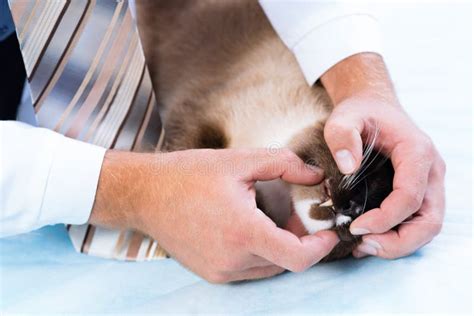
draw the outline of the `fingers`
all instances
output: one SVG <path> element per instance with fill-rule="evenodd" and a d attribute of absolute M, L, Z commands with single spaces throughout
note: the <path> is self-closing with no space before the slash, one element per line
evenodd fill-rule
<path fill-rule="evenodd" d="M 372 234 L 363 237 L 363 242 L 356 250 L 356 256 L 362 257 L 366 254 L 380 257 L 390 259 L 398 258 L 406 256 L 414 252 L 432 240 L 437 235 L 442 224 L 442 220 L 432 218 L 425 216 L 416 216 L 407 223 L 401 224 L 398 230 L 391 230 L 383 234 Z"/>
<path fill-rule="evenodd" d="M 427 186 L 430 169 L 432 165 L 432 154 L 428 155 L 423 147 L 416 142 L 405 145 L 401 143 L 394 151 L 391 158 L 394 166 L 395 172 L 393 183 L 393 191 L 382 203 L 380 207 L 367 212 L 356 219 L 351 225 L 350 229 L 353 234 L 357 235 L 371 233 L 382 233 L 386 232 L 420 209 Z"/>
<path fill-rule="evenodd" d="M 405 206 L 418 205 L 418 202 L 414 202 L 410 192 L 398 189 L 393 191 L 382 203 L 380 208 L 373 209 L 365 213 L 352 222 L 350 230 L 353 235 L 361 235 L 371 233 L 383 233 L 388 231 L 399 224 L 417 210 L 415 208 Z"/>
<path fill-rule="evenodd" d="M 353 257 L 357 258 L 358 259 L 359 259 L 369 256 L 369 254 L 362 252 L 357 249 L 354 249 L 352 253 Z"/>
<path fill-rule="evenodd" d="M 363 121 L 354 115 L 350 117 L 348 113 L 338 114 L 337 109 L 336 109 L 325 124 L 324 133 L 324 137 L 329 148 L 342 174 L 351 174 L 359 167 L 362 159 L 362 148 L 363 146 L 361 136 L 363 128 Z"/>
<path fill-rule="evenodd" d="M 252 229 L 254 238 L 250 241 L 249 250 L 253 253 L 279 266 L 294 272 L 300 272 L 305 270 L 313 265 L 330 253 L 330 252 L 339 241 L 337 234 L 332 231 L 322 231 L 313 235 L 309 235 L 299 238 L 290 232 L 277 227 L 270 219 L 262 214 L 258 216 L 255 221 L 255 225 Z"/>
<path fill-rule="evenodd" d="M 275 150 L 255 150 L 247 155 L 248 161 L 247 165 L 249 168 L 244 180 L 249 181 L 265 181 L 280 178 L 285 181 L 294 184 L 311 185 L 320 183 L 323 179 L 324 175 L 322 169 L 306 165 L 298 156 L 288 149 L 279 149 Z"/>
<path fill-rule="evenodd" d="M 286 270 L 276 265 L 269 265 L 262 267 L 255 267 L 251 268 L 241 271 L 235 272 L 231 272 L 215 273 L 210 276 L 205 279 L 211 283 L 221 284 L 238 281 L 249 280 L 261 279 L 271 277 L 280 274 Z"/>
<path fill-rule="evenodd" d="M 298 237 L 301 237 L 308 234 L 308 232 L 301 221 L 300 217 L 295 213 L 293 213 L 288 220 L 287 225 L 286 223 L 285 230 L 286 230 L 291 232 Z"/>
<path fill-rule="evenodd" d="M 238 281 L 245 280 L 250 280 L 261 279 L 271 277 L 280 274 L 285 271 L 285 269 L 275 265 L 272 265 L 264 267 L 258 267 L 250 268 L 246 270 L 236 273 L 230 276 L 228 282 Z"/>
<path fill-rule="evenodd" d="M 445 197 L 443 181 L 444 179 L 444 163 L 440 160 L 435 163 L 430 173 L 429 183 L 423 203 L 419 212 L 409 219 L 405 221 L 399 226 L 398 230 L 391 230 L 383 234 L 372 234 L 363 237 L 363 242 L 353 253 L 355 257 L 361 257 L 367 254 L 391 259 L 405 256 L 412 253 L 433 239 L 441 230 L 445 207 Z"/>
<path fill-rule="evenodd" d="M 239 271 L 245 270 L 258 267 L 265 267 L 273 265 L 274 264 L 265 259 L 261 257 L 256 255 L 250 254 L 248 258 L 240 263 L 238 267 L 237 267 Z"/>
<path fill-rule="evenodd" d="M 285 271 L 285 269 L 274 264 L 260 257 L 253 255 L 252 254 L 245 266 L 239 266 L 238 269 L 215 271 L 211 273 L 206 274 L 205 277 L 206 280 L 212 283 L 227 283 L 229 282 L 246 280 L 267 278 L 281 273 Z"/>

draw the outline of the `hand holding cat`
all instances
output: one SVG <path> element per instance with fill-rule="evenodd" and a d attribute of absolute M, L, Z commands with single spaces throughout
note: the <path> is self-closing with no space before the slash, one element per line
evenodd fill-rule
<path fill-rule="evenodd" d="M 106 155 L 101 174 L 96 198 L 90 222 L 101 226 L 133 228 L 145 232 L 157 240 L 179 262 L 207 280 L 219 283 L 247 279 L 268 277 L 282 272 L 286 269 L 293 271 L 303 271 L 325 257 L 339 241 L 334 232 L 327 231 L 299 238 L 291 232 L 278 228 L 273 221 L 256 207 L 254 181 L 280 179 L 291 183 L 311 185 L 321 182 L 324 174 L 318 169 L 311 169 L 289 150 L 191 150 L 160 154 L 141 154 L 109 151 Z"/>
<path fill-rule="evenodd" d="M 391 159 L 395 172 L 393 191 L 384 201 L 381 206 L 362 215 L 351 224 L 351 233 L 358 235 L 364 235 L 363 242 L 352 254 L 358 258 L 368 254 L 386 258 L 398 258 L 412 253 L 433 239 L 441 230 L 445 207 L 444 179 L 445 171 L 445 164 L 432 142 L 412 121 L 399 104 L 381 57 L 373 54 L 359 54 L 344 60 L 323 76 L 322 80 L 336 107 L 325 125 L 325 139 L 342 173 L 350 174 L 357 170 L 362 160 L 362 138 L 373 133 L 375 128 L 381 130 L 375 146 Z"/>

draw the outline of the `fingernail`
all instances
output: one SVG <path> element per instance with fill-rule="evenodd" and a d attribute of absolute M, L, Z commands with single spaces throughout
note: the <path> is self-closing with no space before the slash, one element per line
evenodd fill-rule
<path fill-rule="evenodd" d="M 349 174 L 353 172 L 355 168 L 355 160 L 349 150 L 344 149 L 336 152 L 335 157 L 336 155 L 336 161 L 338 166 L 340 170 L 343 174 Z"/>
<path fill-rule="evenodd" d="M 365 253 L 369 255 L 373 255 L 373 256 L 377 255 L 377 250 L 381 249 L 382 248 L 380 244 L 377 242 L 373 240 L 369 239 L 365 239 L 357 248 L 357 251 Z"/>
<path fill-rule="evenodd" d="M 370 232 L 369 230 L 362 228 L 350 228 L 350 231 L 352 235 L 362 235 L 369 234 Z"/>

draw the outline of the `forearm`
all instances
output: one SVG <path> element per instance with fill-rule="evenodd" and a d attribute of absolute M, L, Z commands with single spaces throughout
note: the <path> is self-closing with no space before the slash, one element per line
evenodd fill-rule
<path fill-rule="evenodd" d="M 143 154 L 110 150 L 106 152 L 100 174 L 97 191 L 89 222 L 96 225 L 112 228 L 132 228 L 136 229 L 143 224 L 138 222 L 139 217 L 139 212 L 144 209 L 146 201 L 149 197 L 149 192 L 154 192 L 150 187 L 158 185 L 151 180 L 156 171 L 157 155 L 149 154 Z"/>
<path fill-rule="evenodd" d="M 393 86 L 383 59 L 380 55 L 373 53 L 361 53 L 349 57 L 341 61 L 332 67 L 321 76 L 321 81 L 328 93 L 332 101 L 336 105 L 349 98 L 357 96 L 364 97 L 376 98 L 380 100 L 384 100 L 388 103 L 398 103 Z"/>

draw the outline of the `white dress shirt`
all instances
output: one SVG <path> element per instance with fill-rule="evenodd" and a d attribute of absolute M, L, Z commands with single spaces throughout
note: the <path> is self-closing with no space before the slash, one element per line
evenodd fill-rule
<path fill-rule="evenodd" d="M 105 149 L 65 137 L 55 132 L 16 121 L 0 121 L 0 152 L 1 158 L 0 181 L 0 237 L 27 232 L 43 226 L 57 223 L 84 224 L 88 220 L 94 201 Z M 381 54 L 381 43 L 377 21 L 366 8 L 351 5 L 347 2 L 273 0 L 260 0 L 261 5 L 274 28 L 287 46 L 295 55 L 308 83 L 312 84 L 326 71 L 340 61 L 352 55 L 363 52 L 373 52 Z M 131 8 L 134 9 L 134 4 L 131 0 Z"/>

